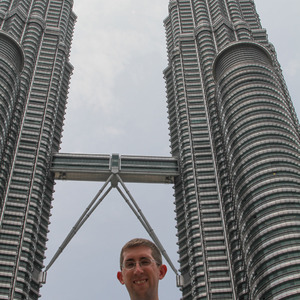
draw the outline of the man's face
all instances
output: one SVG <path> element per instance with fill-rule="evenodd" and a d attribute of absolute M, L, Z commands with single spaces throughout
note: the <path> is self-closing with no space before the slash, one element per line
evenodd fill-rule
<path fill-rule="evenodd" d="M 158 266 L 154 261 L 152 261 L 150 265 L 141 267 L 138 262 L 143 259 L 146 258 L 153 260 L 152 253 L 151 249 L 147 247 L 141 246 L 128 249 L 123 252 L 123 263 L 130 261 L 135 262 L 136 266 L 132 269 L 123 268 L 121 272 L 118 272 L 117 276 L 120 282 L 125 285 L 127 289 L 132 300 L 158 300 L 158 284 L 159 280 L 165 276 L 167 269 L 165 265 Z"/>

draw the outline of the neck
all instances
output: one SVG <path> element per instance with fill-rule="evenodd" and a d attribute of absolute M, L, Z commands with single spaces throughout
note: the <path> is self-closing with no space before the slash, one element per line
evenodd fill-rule
<path fill-rule="evenodd" d="M 159 300 L 158 295 L 150 296 L 146 296 L 141 298 L 140 296 L 134 295 L 135 296 L 131 295 L 130 299 L 133 300 Z"/>
<path fill-rule="evenodd" d="M 145 298 L 137 298 L 135 297 L 129 299 L 131 300 L 159 300 L 158 297 L 159 296 L 152 298 L 147 298 L 149 297 Z"/>

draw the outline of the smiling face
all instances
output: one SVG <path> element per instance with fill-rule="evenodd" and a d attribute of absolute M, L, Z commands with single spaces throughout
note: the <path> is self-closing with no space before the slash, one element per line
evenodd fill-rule
<path fill-rule="evenodd" d="M 127 261 L 132 261 L 136 263 L 136 265 L 133 269 L 129 269 L 123 268 L 122 271 L 118 272 L 117 276 L 120 282 L 125 285 L 129 293 L 131 300 L 158 300 L 158 284 L 159 280 L 165 276 L 167 269 L 165 265 L 161 265 L 159 266 L 153 261 L 150 265 L 141 267 L 138 262 L 143 259 L 146 258 L 153 260 L 152 254 L 152 250 L 150 248 L 143 246 L 136 246 L 138 247 L 129 248 L 124 251 L 123 256 L 123 263 Z"/>

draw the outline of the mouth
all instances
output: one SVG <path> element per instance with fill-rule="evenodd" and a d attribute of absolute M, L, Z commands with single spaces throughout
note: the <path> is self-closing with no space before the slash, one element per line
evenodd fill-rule
<path fill-rule="evenodd" d="M 141 280 L 136 280 L 132 281 L 134 282 L 134 284 L 138 285 L 142 285 L 146 283 L 148 280 L 149 279 L 145 279 Z"/>

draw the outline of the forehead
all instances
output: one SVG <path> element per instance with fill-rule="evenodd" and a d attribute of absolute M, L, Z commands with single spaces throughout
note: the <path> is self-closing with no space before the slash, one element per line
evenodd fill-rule
<path fill-rule="evenodd" d="M 124 261 L 132 259 L 135 260 L 137 260 L 144 257 L 153 258 L 152 255 L 152 251 L 150 248 L 143 246 L 136 246 L 138 247 L 134 247 L 126 249 L 123 253 L 123 259 Z"/>

